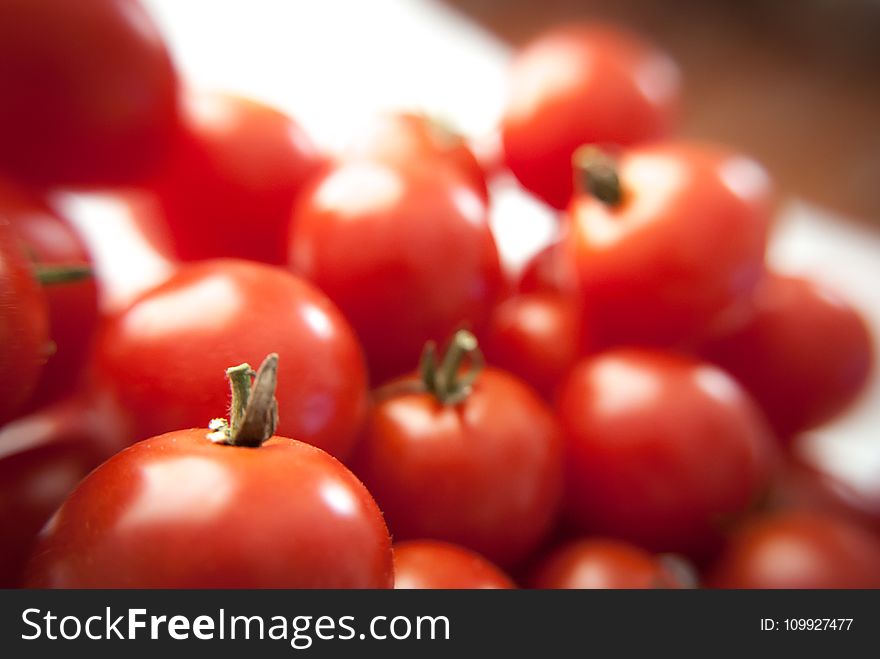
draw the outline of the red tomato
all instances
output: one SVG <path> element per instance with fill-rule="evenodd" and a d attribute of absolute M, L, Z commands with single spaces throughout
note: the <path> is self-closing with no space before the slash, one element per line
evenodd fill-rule
<path fill-rule="evenodd" d="M 409 166 L 413 162 L 430 165 L 431 160 L 446 162 L 455 168 L 468 180 L 483 199 L 488 203 L 488 193 L 484 169 L 464 138 L 446 125 L 425 115 L 398 112 L 380 115 L 352 147 L 351 155 L 372 158 L 393 165 Z"/>
<path fill-rule="evenodd" d="M 478 374 L 473 385 L 456 388 L 459 377 L 444 357 L 443 385 L 416 387 L 417 381 L 399 380 L 378 394 L 351 465 L 377 499 L 396 540 L 430 538 L 451 542 L 476 551 L 505 568 L 524 559 L 551 529 L 556 517 L 562 486 L 561 442 L 557 423 L 550 410 L 529 387 L 510 374 L 489 367 Z"/>
<path fill-rule="evenodd" d="M 92 0 L 76 2 L 65 0 L 6 0 L 0 4 L 0 99 L 0 168 L 15 177 L 39 183 L 88 184 L 134 181 L 149 172 L 166 156 L 177 129 L 177 78 L 169 55 L 148 15 L 137 0 Z"/>
<path fill-rule="evenodd" d="M 713 366 L 677 356 L 644 350 L 614 350 L 580 362 L 560 389 L 558 411 L 567 442 L 568 495 L 566 501 L 569 520 L 579 531 L 623 538 L 654 551 L 675 551 L 701 557 L 719 544 L 722 523 L 748 510 L 768 483 L 775 465 L 775 443 L 754 403 L 732 378 Z"/>
<path fill-rule="evenodd" d="M 570 542 L 558 548 L 542 561 L 534 571 L 530 584 L 533 588 L 548 589 L 625 589 L 686 588 L 692 586 L 676 564 L 664 557 L 659 557 L 631 544 L 613 539 L 592 538 Z"/>
<path fill-rule="evenodd" d="M 69 394 L 78 382 L 89 355 L 98 319 L 98 288 L 93 276 L 68 282 L 47 284 L 42 286 L 47 305 L 49 332 L 52 348 L 35 391 L 29 399 L 28 408 L 33 410 Z M 41 202 L 4 186 L 0 186 L 0 211 L 11 224 L 34 265 L 53 267 L 91 267 L 91 259 L 82 240 L 71 225 Z"/>
<path fill-rule="evenodd" d="M 755 518 L 738 530 L 731 539 L 730 544 L 710 573 L 709 584 L 719 588 L 776 588 L 793 589 L 862 588 L 880 588 L 880 542 L 864 529 L 845 520 L 822 514 L 805 512 L 789 512 Z"/>
<path fill-rule="evenodd" d="M 763 280 L 753 299 L 753 315 L 744 325 L 712 341 L 701 350 L 702 355 L 726 369 L 747 388 L 761 405 L 780 438 L 787 440 L 799 432 L 827 421 L 845 409 L 863 389 L 867 381 L 873 358 L 872 340 L 865 322 L 858 312 L 834 292 L 803 278 L 772 274 Z"/>
<path fill-rule="evenodd" d="M 488 222 L 485 203 L 454 169 L 440 165 L 403 167 L 362 160 L 339 164 L 304 193 L 291 222 L 290 265 L 321 288 L 342 309 L 363 342 L 374 385 L 411 370 L 426 340 L 443 340 L 464 323 L 479 331 L 504 284 L 497 250 Z"/>
<path fill-rule="evenodd" d="M 0 426 L 13 417 L 33 392 L 36 386 L 49 351 L 48 321 L 46 301 L 34 276 L 31 267 L 22 250 L 19 238 L 4 216 L 0 213 L 0 375 Z"/>
<path fill-rule="evenodd" d="M 619 145 L 626 146 L 663 137 L 671 131 L 677 111 L 679 91 L 679 72 L 675 64 L 666 54 L 632 34 L 618 28 L 596 25 L 569 25 L 543 33 L 520 52 L 512 65 L 510 96 L 501 127 L 506 164 L 525 187 L 556 208 L 564 209 L 572 196 L 572 154 L 583 144 Z"/>
<path fill-rule="evenodd" d="M 110 401 L 89 393 L 55 403 L 37 412 L 9 423 L 0 430 L 0 522 L 3 541 L 0 545 L 0 588 L 18 587 L 26 560 L 32 549 L 39 531 L 52 514 L 82 479 L 95 467 L 123 446 L 127 436 Z"/>
<path fill-rule="evenodd" d="M 276 435 L 257 448 L 216 444 L 207 439 L 205 428 L 170 432 L 133 445 L 107 461 L 81 483 L 44 529 L 27 572 L 27 587 L 78 588 L 390 588 L 393 583 L 391 543 L 379 509 L 362 484 L 339 462 L 314 446 Z"/>
<path fill-rule="evenodd" d="M 484 341 L 485 353 L 489 363 L 514 374 L 532 386 L 547 398 L 551 398 L 559 383 L 588 347 L 581 321 L 582 315 L 576 302 L 567 296 L 551 293 L 534 293 L 511 297 L 496 307 L 490 320 Z"/>
<path fill-rule="evenodd" d="M 184 118 L 184 133 L 169 165 L 155 185 L 179 257 L 186 261 L 220 257 L 237 257 L 277 264 L 286 262 L 286 244 L 289 219 L 295 199 L 307 180 L 324 167 L 324 160 L 301 127 L 279 111 L 251 100 L 226 94 L 193 94 L 187 100 Z"/>
<path fill-rule="evenodd" d="M 96 356 L 98 375 L 112 386 L 121 404 L 133 417 L 134 437 L 140 439 L 179 428 L 203 426 L 227 404 L 225 391 L 217 385 L 227 364 L 258 360 L 271 350 L 280 353 L 280 387 L 277 394 L 280 416 L 279 433 L 313 444 L 344 460 L 357 436 L 367 406 L 367 379 L 362 352 L 353 331 L 336 307 L 314 287 L 280 268 L 245 261 L 215 260 L 185 265 L 169 280 L 139 297 L 127 308 L 109 319 L 97 341 Z"/>
<path fill-rule="evenodd" d="M 574 293 L 576 289 L 574 268 L 563 248 L 562 241 L 551 244 L 541 250 L 528 261 L 520 274 L 517 289 L 520 293 Z"/>
<path fill-rule="evenodd" d="M 573 199 L 565 248 L 575 267 L 580 291 L 594 318 L 596 330 L 604 344 L 673 344 L 685 341 L 741 312 L 761 276 L 769 221 L 771 189 L 769 177 L 756 162 L 721 148 L 702 145 L 667 143 L 627 153 L 616 166 L 621 199 L 613 204 L 585 194 Z"/>
<path fill-rule="evenodd" d="M 512 580 L 499 568 L 475 552 L 452 544 L 430 540 L 414 540 L 395 544 L 393 548 L 394 554 L 395 589 L 511 589 L 516 587 Z"/>

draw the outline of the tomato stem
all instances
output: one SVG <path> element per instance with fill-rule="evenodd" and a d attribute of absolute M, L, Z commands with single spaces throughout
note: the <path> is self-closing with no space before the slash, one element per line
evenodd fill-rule
<path fill-rule="evenodd" d="M 577 189 L 591 194 L 604 203 L 610 206 L 617 206 L 622 202 L 623 194 L 615 160 L 606 152 L 594 145 L 584 145 L 577 149 L 574 154 L 572 160 L 575 173 L 575 185 Z"/>
<path fill-rule="evenodd" d="M 445 405 L 454 405 L 463 401 L 471 392 L 473 385 L 484 365 L 484 360 L 476 338 L 470 331 L 462 329 L 456 332 L 444 354 L 441 362 L 438 367 L 436 344 L 432 341 L 427 343 L 423 352 L 420 365 L 420 376 L 425 389 Z M 469 368 L 462 373 L 461 367 L 465 359 L 469 359 Z"/>
<path fill-rule="evenodd" d="M 34 275 L 40 284 L 44 286 L 51 286 L 78 282 L 92 277 L 92 269 L 87 265 L 34 265 Z"/>
<path fill-rule="evenodd" d="M 213 431 L 207 437 L 213 441 L 237 446 L 258 447 L 274 434 L 278 421 L 278 410 L 275 395 L 277 380 L 278 354 L 272 353 L 266 357 L 256 372 L 246 363 L 226 369 L 226 375 L 230 382 L 232 397 L 228 422 L 224 419 L 214 419 L 208 427 Z"/>

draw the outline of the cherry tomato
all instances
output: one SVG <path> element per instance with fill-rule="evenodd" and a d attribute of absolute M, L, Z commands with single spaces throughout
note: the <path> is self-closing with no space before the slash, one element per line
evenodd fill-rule
<path fill-rule="evenodd" d="M 567 442 L 568 493 L 566 502 L 569 521 L 580 531 L 623 538 L 656 552 L 680 552 L 701 558 L 716 548 L 724 523 L 747 510 L 768 484 L 775 465 L 775 444 L 757 407 L 733 379 L 713 366 L 682 357 L 647 350 L 618 349 L 579 362 L 560 389 L 558 411 Z"/>
<path fill-rule="evenodd" d="M 0 587 L 8 588 L 19 586 L 21 572 L 34 544 L 39 531 L 52 514 L 82 479 L 95 467 L 125 445 L 126 434 L 112 402 L 94 392 L 85 393 L 57 402 L 34 413 L 11 422 L 0 429 L 0 521 L 0 534 L 3 538 L 0 548 Z"/>
<path fill-rule="evenodd" d="M 574 268 L 563 248 L 562 241 L 557 241 L 547 246 L 534 255 L 525 265 L 520 274 L 516 289 L 521 293 L 566 293 L 573 294 L 576 290 Z"/>
<path fill-rule="evenodd" d="M 591 311 L 599 341 L 612 344 L 679 344 L 740 314 L 762 275 L 771 203 L 770 181 L 764 170 L 752 160 L 719 147 L 694 144 L 667 143 L 628 152 L 616 165 L 590 155 L 581 163 L 593 186 L 616 169 L 616 180 L 604 181 L 611 188 L 599 193 L 604 196 L 615 190 L 620 196 L 613 202 L 614 193 L 602 200 L 591 194 L 578 195 L 572 202 L 565 248 L 575 267 L 580 292 Z"/>
<path fill-rule="evenodd" d="M 839 588 L 880 588 L 880 543 L 877 538 L 853 523 L 820 513 L 790 512 L 754 518 L 735 533 L 726 550 L 712 570 L 708 584 L 720 588 L 759 588 L 816 589 Z"/>
<path fill-rule="evenodd" d="M 186 261 L 220 257 L 237 257 L 277 264 L 286 262 L 286 242 L 289 218 L 295 199 L 307 180 L 323 167 L 324 160 L 301 127 L 294 121 L 275 109 L 241 97 L 217 94 L 191 94 L 185 107 L 184 133 L 168 166 L 154 185 L 169 226 L 177 255 Z"/>
<path fill-rule="evenodd" d="M 14 177 L 43 184 L 92 184 L 136 181 L 155 168 L 168 153 L 177 129 L 177 77 L 169 55 L 155 27 L 140 3 L 135 0 L 90 0 L 82 3 L 63 0 L 6 0 L 0 4 L 0 99 L 0 168 Z"/>
<path fill-rule="evenodd" d="M 679 89 L 679 72 L 675 64 L 666 54 L 632 34 L 617 28 L 598 25 L 570 25 L 545 32 L 528 45 L 515 58 L 510 75 L 510 95 L 501 126 L 506 164 L 525 187 L 556 208 L 564 209 L 572 196 L 572 155 L 583 143 L 627 146 L 664 137 L 671 131 L 677 112 Z"/>
<path fill-rule="evenodd" d="M 4 215 L 0 213 L 0 375 L 0 426 L 12 418 L 29 398 L 37 384 L 49 350 L 48 321 L 46 301 L 33 274 L 31 266 L 21 248 L 20 239 Z"/>
<path fill-rule="evenodd" d="M 367 378 L 362 352 L 353 331 L 336 307 L 318 290 L 283 269 L 256 263 L 229 259 L 186 264 L 166 282 L 140 296 L 129 307 L 110 318 L 99 337 L 96 348 L 97 371 L 133 417 L 134 437 L 140 439 L 179 428 L 203 426 L 226 405 L 226 393 L 217 385 L 226 364 L 258 360 L 271 350 L 280 353 L 279 432 L 319 447 L 344 460 L 360 429 L 367 403 Z"/>
<path fill-rule="evenodd" d="M 90 353 L 91 344 L 98 320 L 98 290 L 94 277 L 88 276 L 81 279 L 44 284 L 42 287 L 47 306 L 50 338 L 52 348 L 35 391 L 29 399 L 28 408 L 33 410 L 67 395 L 72 391 L 79 380 Z M 32 263 L 38 267 L 60 267 L 64 268 L 91 267 L 91 259 L 82 240 L 72 226 L 41 201 L 0 183 L 0 212 L 10 222 Z"/>
<path fill-rule="evenodd" d="M 442 367 L 422 368 L 428 375 L 420 388 L 416 380 L 398 380 L 377 394 L 352 463 L 353 469 L 377 499 L 396 540 L 428 538 L 455 543 L 479 553 L 503 567 L 510 567 L 527 556 L 553 527 L 562 489 L 561 443 L 558 426 L 551 411 L 529 387 L 510 374 L 491 368 L 480 371 L 472 385 L 463 384 L 466 376 L 453 367 L 458 361 L 447 353 Z M 463 350 L 463 332 L 458 332 L 449 350 Z"/>
<path fill-rule="evenodd" d="M 737 378 L 761 405 L 780 438 L 788 440 L 797 433 L 827 421 L 845 409 L 863 389 L 867 381 L 873 358 L 872 340 L 865 322 L 859 313 L 838 295 L 825 287 L 799 277 L 770 274 L 762 281 L 753 299 L 753 315 L 744 325 L 709 342 L 700 353 L 708 359 L 720 365 Z"/>
<path fill-rule="evenodd" d="M 602 538 L 593 538 L 572 541 L 558 548 L 543 560 L 534 571 L 530 584 L 533 588 L 550 589 L 638 589 L 661 588 L 686 588 L 692 585 L 673 561 L 653 555 L 643 549 L 622 541 Z"/>
<path fill-rule="evenodd" d="M 485 203 L 456 171 L 441 163 L 404 167 L 363 160 L 338 164 L 303 194 L 292 219 L 290 261 L 293 268 L 320 287 L 343 311 L 363 342 L 373 384 L 378 384 L 412 369 L 426 340 L 443 340 L 464 323 L 479 332 L 504 284 L 497 249 L 488 224 Z"/>
<path fill-rule="evenodd" d="M 430 540 L 413 540 L 395 544 L 393 548 L 394 554 L 395 589 L 511 589 L 516 587 L 512 580 L 500 569 L 475 552 L 449 543 Z"/>
<path fill-rule="evenodd" d="M 468 180 L 483 199 L 488 203 L 488 193 L 484 169 L 464 138 L 446 125 L 425 115 L 402 112 L 381 114 L 351 148 L 351 155 L 372 158 L 394 165 L 408 166 L 416 160 L 428 164 L 433 160 L 445 161 L 455 168 Z"/>
<path fill-rule="evenodd" d="M 520 295 L 509 298 L 496 307 L 490 320 L 484 343 L 487 360 L 493 365 L 510 372 L 524 380 L 547 398 L 551 398 L 557 386 L 578 359 L 586 352 L 588 345 L 581 319 L 582 315 L 576 302 L 564 295 L 549 293 Z"/>
<path fill-rule="evenodd" d="M 27 572 L 28 587 L 87 588 L 390 588 L 393 582 L 391 543 L 380 512 L 365 488 L 346 468 L 324 451 L 289 438 L 274 436 L 257 448 L 216 444 L 207 439 L 205 428 L 172 432 L 137 443 L 114 456 L 87 477 L 65 502 L 44 530 Z"/>

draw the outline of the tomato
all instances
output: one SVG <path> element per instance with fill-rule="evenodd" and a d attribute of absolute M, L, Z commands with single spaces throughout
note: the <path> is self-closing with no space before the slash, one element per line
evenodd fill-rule
<path fill-rule="evenodd" d="M 527 45 L 515 58 L 510 74 L 510 95 L 501 125 L 501 130 L 506 164 L 525 187 L 556 208 L 564 209 L 572 196 L 572 155 L 582 144 L 594 144 L 627 146 L 664 137 L 671 132 L 677 113 L 679 90 L 679 72 L 674 62 L 662 51 L 621 29 L 598 25 L 569 25 L 546 32 Z"/>
<path fill-rule="evenodd" d="M 511 589 L 516 587 L 512 580 L 502 571 L 477 553 L 449 543 L 430 540 L 413 540 L 395 544 L 393 548 L 394 555 L 395 589 Z"/>
<path fill-rule="evenodd" d="M 538 252 L 526 263 L 519 276 L 516 288 L 520 293 L 566 293 L 573 294 L 576 289 L 574 279 L 575 275 L 573 266 L 563 248 L 562 241 L 556 241 L 545 247 Z"/>
<path fill-rule="evenodd" d="M 0 168 L 13 177 L 42 184 L 94 184 L 134 182 L 156 168 L 169 151 L 177 129 L 177 77 L 171 59 L 155 27 L 140 3 L 135 0 L 90 0 L 82 3 L 63 0 L 6 0 L 0 4 L 0 99 Z"/>
<path fill-rule="evenodd" d="M 581 532 L 607 535 L 628 540 L 653 551 L 685 553 L 700 558 L 716 549 L 723 524 L 748 510 L 768 484 L 775 467 L 775 442 L 755 404 L 733 379 L 716 367 L 683 357 L 648 350 L 619 349 L 580 361 L 560 389 L 557 407 L 567 444 L 566 463 L 568 471 L 567 514 L 570 523 Z"/>
<path fill-rule="evenodd" d="M 709 342 L 701 351 L 702 355 L 726 369 L 744 385 L 761 405 L 780 438 L 788 440 L 797 433 L 825 422 L 844 410 L 865 387 L 873 359 L 872 339 L 865 322 L 857 310 L 828 288 L 799 277 L 769 274 L 762 282 L 752 301 L 753 314 L 745 324 Z"/>
<path fill-rule="evenodd" d="M 394 165 L 407 166 L 413 162 L 428 164 L 434 160 L 448 163 L 458 170 L 466 180 L 470 182 L 481 197 L 488 203 L 488 193 L 484 169 L 465 139 L 448 126 L 426 115 L 402 112 L 380 114 L 351 147 L 349 155 L 371 158 Z"/>
<path fill-rule="evenodd" d="M 588 348 L 588 340 L 581 321 L 582 315 L 576 302 L 564 295 L 549 293 L 520 295 L 509 298 L 496 307 L 490 320 L 484 343 L 486 357 L 489 363 L 512 373 L 531 385 L 547 398 L 551 398 L 557 386 L 578 359 Z"/>
<path fill-rule="evenodd" d="M 510 374 L 491 368 L 479 370 L 479 355 L 473 335 L 460 330 L 439 367 L 431 350 L 427 351 L 422 365 L 423 381 L 399 379 L 377 393 L 351 466 L 376 498 L 396 540 L 428 538 L 454 543 L 475 551 L 503 567 L 511 567 L 526 557 L 551 529 L 556 518 L 562 487 L 561 443 L 558 426 L 551 411 L 529 387 Z M 457 367 L 465 353 L 478 360 L 474 370 L 461 373 Z"/>
<path fill-rule="evenodd" d="M 169 164 L 153 185 L 170 228 L 177 256 L 186 261 L 218 257 L 237 257 L 277 264 L 286 262 L 286 240 L 289 218 L 295 199 L 307 180 L 323 168 L 324 160 L 302 128 L 293 120 L 271 107 L 237 96 L 216 93 L 190 95 L 185 106 L 184 133 Z"/>
<path fill-rule="evenodd" d="M 4 215 L 0 214 L 0 375 L 0 426 L 13 417 L 28 399 L 36 386 L 49 351 L 48 320 L 46 301 L 34 276 L 30 265 L 21 248 L 20 239 Z"/>
<path fill-rule="evenodd" d="M 277 351 L 281 356 L 279 397 L 280 433 L 320 447 L 342 460 L 348 454 L 360 428 L 367 404 L 367 377 L 360 346 L 352 330 L 337 308 L 316 288 L 279 267 L 231 259 L 186 264 L 166 282 L 136 298 L 129 307 L 110 317 L 98 339 L 96 349 L 97 376 L 111 387 L 122 406 L 132 415 L 136 440 L 177 429 L 203 426 L 226 405 L 226 394 L 217 385 L 218 375 L 228 363 L 256 360 L 269 351 Z"/>
<path fill-rule="evenodd" d="M 392 544 L 380 511 L 363 485 L 338 460 L 311 445 L 273 434 L 277 416 L 272 415 L 274 382 L 267 380 L 270 355 L 251 386 L 248 364 L 226 371 L 233 382 L 232 411 L 229 424 L 212 425 L 213 434 L 204 429 L 177 430 L 130 446 L 100 466 L 79 485 L 45 527 L 27 570 L 26 584 L 30 587 L 78 588 L 390 588 L 393 584 Z M 251 387 L 247 403 L 238 391 L 241 386 Z"/>
<path fill-rule="evenodd" d="M 579 290 L 595 321 L 594 326 L 601 342 L 613 344 L 674 344 L 685 342 L 740 315 L 761 276 L 771 207 L 771 184 L 766 172 L 756 162 L 720 147 L 696 144 L 666 143 L 631 151 L 614 164 L 596 153 L 583 152 L 584 175 L 595 185 L 606 175 L 606 202 L 591 194 L 577 195 L 569 209 L 570 221 L 564 246 L 575 267 Z"/>
<path fill-rule="evenodd" d="M 3 538 L 0 548 L 0 587 L 9 588 L 19 585 L 22 570 L 40 529 L 83 477 L 104 460 L 123 447 L 127 436 L 112 402 L 92 392 L 85 392 L 75 397 L 56 402 L 34 413 L 11 422 L 0 429 L 0 521 L 0 534 Z"/>
<path fill-rule="evenodd" d="M 454 169 L 436 162 L 428 166 L 393 166 L 373 161 L 360 160 L 338 164 L 302 195 L 291 223 L 290 265 L 324 291 L 340 308 L 353 325 L 364 346 L 374 385 L 411 370 L 426 340 L 443 340 L 463 324 L 479 332 L 504 284 L 496 245 L 490 230 L 484 202 Z"/>
<path fill-rule="evenodd" d="M 754 518 L 734 534 L 725 552 L 711 571 L 708 583 L 717 588 L 782 588 L 793 589 L 862 588 L 880 588 L 880 541 L 862 528 L 848 521 L 821 513 L 789 512 Z"/>
<path fill-rule="evenodd" d="M 687 575 L 687 567 L 683 568 L 670 557 L 655 556 L 638 547 L 618 540 L 602 538 L 593 538 L 572 541 L 557 548 L 536 567 L 530 582 L 532 588 L 551 589 L 638 589 L 661 588 L 684 588 L 693 586 Z"/>
<path fill-rule="evenodd" d="M 36 388 L 28 403 L 29 409 L 35 409 L 69 394 L 78 382 L 90 353 L 91 344 L 98 321 L 98 291 L 95 279 L 91 275 L 73 280 L 46 284 L 42 286 L 48 312 L 49 332 L 52 348 Z M 10 222 L 32 263 L 39 268 L 63 268 L 71 272 L 76 268 L 91 267 L 91 258 L 82 240 L 72 226 L 41 201 L 4 185 L 0 185 L 0 212 Z"/>

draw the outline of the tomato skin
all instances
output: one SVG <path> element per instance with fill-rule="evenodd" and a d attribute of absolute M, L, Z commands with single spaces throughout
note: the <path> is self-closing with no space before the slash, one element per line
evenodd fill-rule
<path fill-rule="evenodd" d="M 0 587 L 11 588 L 19 585 L 23 569 L 40 529 L 83 477 L 104 460 L 124 446 L 125 429 L 111 401 L 93 392 L 84 392 L 73 397 L 56 402 L 36 412 L 18 419 L 0 428 L 0 480 L 3 484 L 0 494 L 0 534 L 3 538 L 0 548 Z"/>
<path fill-rule="evenodd" d="M 810 589 L 849 588 L 880 588 L 880 541 L 865 530 L 849 521 L 825 514 L 805 512 L 776 513 L 752 519 L 733 535 L 727 548 L 710 573 L 708 584 L 717 588 Z"/>
<path fill-rule="evenodd" d="M 519 276 L 516 286 L 517 291 L 524 294 L 537 293 L 562 293 L 574 295 L 576 291 L 574 266 L 567 257 L 561 240 L 548 245 L 533 256 L 525 265 Z"/>
<path fill-rule="evenodd" d="M 608 344 L 673 345 L 689 341 L 740 314 L 763 274 L 763 264 L 771 207 L 771 182 L 765 171 L 755 161 L 720 147 L 691 143 L 665 143 L 627 152 L 618 163 L 624 198 L 619 206 L 609 206 L 592 196 L 580 195 L 573 199 L 564 248 L 575 266 L 580 295 L 591 310 L 599 340 Z"/>
<path fill-rule="evenodd" d="M 208 441 L 205 429 L 189 429 L 148 439 L 123 450 L 84 479 L 45 528 L 27 571 L 28 587 L 79 588 L 390 588 L 393 584 L 391 543 L 379 509 L 362 484 L 330 454 L 303 443 L 276 435 L 259 448 L 223 446 Z"/>
<path fill-rule="evenodd" d="M 502 567 L 510 567 L 525 558 L 551 530 L 561 498 L 562 482 L 561 444 L 558 426 L 550 410 L 527 385 L 503 371 L 488 368 L 482 371 L 469 396 L 461 404 L 445 406 L 428 393 L 400 393 L 375 400 L 353 459 L 352 468 L 374 495 L 396 540 L 428 538 L 450 542 L 477 552 Z"/>
<path fill-rule="evenodd" d="M 510 74 L 511 90 L 501 129 L 506 164 L 523 186 L 557 209 L 564 209 L 573 195 L 572 156 L 577 148 L 585 144 L 628 146 L 665 137 L 672 130 L 677 114 L 680 74 L 674 62 L 665 54 L 639 38 L 618 28 L 598 25 L 571 25 L 546 32 L 527 45 L 515 58 Z"/>
<path fill-rule="evenodd" d="M 395 589 L 512 589 L 516 587 L 512 580 L 497 567 L 475 552 L 449 543 L 430 540 L 412 540 L 394 544 Z"/>
<path fill-rule="evenodd" d="M 317 285 L 341 308 L 363 343 L 373 385 L 410 371 L 427 340 L 443 341 L 464 323 L 478 333 L 504 285 L 497 249 L 489 227 L 484 203 L 455 170 L 441 164 L 405 168 L 363 160 L 339 163 L 302 195 L 291 222 L 290 267 Z"/>
<path fill-rule="evenodd" d="M 48 312 L 49 336 L 54 348 L 47 360 L 35 390 L 28 401 L 28 410 L 34 410 L 68 395 L 79 381 L 89 356 L 92 342 L 98 322 L 98 287 L 94 276 L 78 281 L 41 286 Z M 69 223 L 40 200 L 0 183 L 0 212 L 9 221 L 33 264 L 53 266 L 92 266 L 92 260 L 81 238 Z"/>
<path fill-rule="evenodd" d="M 179 428 L 204 426 L 228 405 L 223 373 L 230 364 L 257 364 L 272 351 L 280 354 L 278 399 L 280 422 L 277 431 L 315 445 L 344 460 L 358 434 L 367 406 L 367 377 L 361 350 L 354 333 L 337 308 L 317 289 L 281 268 L 245 261 L 220 259 L 184 265 L 168 281 L 138 297 L 130 306 L 108 319 L 96 343 L 97 376 L 114 391 L 122 407 L 131 413 L 136 440 Z"/>
<path fill-rule="evenodd" d="M 157 192 L 164 215 L 169 224 L 177 256 L 184 261 L 223 257 L 245 258 L 280 265 L 286 261 L 286 242 L 289 217 L 296 197 L 307 181 L 324 167 L 325 161 L 304 131 L 296 122 L 273 108 L 245 98 L 221 93 L 191 93 L 185 106 L 183 134 L 169 163 L 153 186 Z"/>
<path fill-rule="evenodd" d="M 700 351 L 705 358 L 719 365 L 736 377 L 761 405 L 779 437 L 787 442 L 797 433 L 825 422 L 844 410 L 865 387 L 873 361 L 873 348 L 871 336 L 864 320 L 857 311 L 838 295 L 827 288 L 803 278 L 768 273 L 753 297 L 751 318 L 738 328 L 710 341 Z"/>
<path fill-rule="evenodd" d="M 137 0 L 90 0 L 86 2 L 69 2 L 62 0 L 7 0 L 0 5 L 0 96 L 5 100 L 0 109 L 0 168 L 15 178 L 41 184 L 98 184 L 136 182 L 154 169 L 168 153 L 178 127 L 177 110 L 177 77 L 171 59 L 146 11 Z"/>
<path fill-rule="evenodd" d="M 49 343 L 46 301 L 23 251 L 18 237 L 13 228 L 4 217 L 0 217 L 0 371 L 3 375 L 0 379 L 0 427 L 18 413 L 36 387 L 47 356 Z"/>
<path fill-rule="evenodd" d="M 482 343 L 488 362 L 519 377 L 532 386 L 546 398 L 551 399 L 557 386 L 574 364 L 587 351 L 588 343 L 581 321 L 582 315 L 576 302 L 569 297 L 559 294 L 546 293 L 518 295 L 507 299 L 496 307 L 490 320 L 485 339 Z"/>
<path fill-rule="evenodd" d="M 406 166 L 415 161 L 422 161 L 422 165 L 432 160 L 448 163 L 473 185 L 475 191 L 488 203 L 488 193 L 485 170 L 463 137 L 429 116 L 404 112 L 394 112 L 379 115 L 351 148 L 350 155 L 374 159 L 394 165 Z"/>
<path fill-rule="evenodd" d="M 602 538 L 592 538 L 572 541 L 557 548 L 538 565 L 531 578 L 530 587 L 542 589 L 629 589 L 680 588 L 687 587 L 663 563 L 659 558 L 638 547 L 618 540 Z"/>
<path fill-rule="evenodd" d="M 568 520 L 578 531 L 622 538 L 656 552 L 678 552 L 700 558 L 718 547 L 722 523 L 745 512 L 768 484 L 776 465 L 775 443 L 754 403 L 733 379 L 715 367 L 682 357 L 649 350 L 619 349 L 580 361 L 560 389 L 557 408 L 567 443 L 568 492 L 566 502 Z"/>

